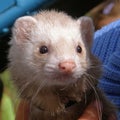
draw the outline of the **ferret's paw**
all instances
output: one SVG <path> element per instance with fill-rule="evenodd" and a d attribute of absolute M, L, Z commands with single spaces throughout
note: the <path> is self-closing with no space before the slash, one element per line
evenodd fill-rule
<path fill-rule="evenodd" d="M 70 94 L 69 96 L 71 99 L 76 101 L 79 102 L 81 101 L 81 95 L 79 94 Z"/>
<path fill-rule="evenodd" d="M 77 96 L 76 99 L 77 102 L 80 102 L 81 101 L 81 97 Z"/>
<path fill-rule="evenodd" d="M 57 114 L 61 114 L 60 113 L 65 111 L 65 109 L 64 104 L 58 103 L 60 104 L 54 104 L 52 107 L 51 105 L 50 112 L 52 116 L 53 116 Z"/>
<path fill-rule="evenodd" d="M 65 111 L 65 107 L 64 104 L 60 104 L 58 108 L 57 107 L 56 111 L 59 115 L 60 112 L 64 112 Z"/>

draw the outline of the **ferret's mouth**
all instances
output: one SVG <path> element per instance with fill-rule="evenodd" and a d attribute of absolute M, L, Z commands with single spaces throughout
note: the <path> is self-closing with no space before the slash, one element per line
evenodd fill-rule
<path fill-rule="evenodd" d="M 48 80 L 49 78 L 50 84 L 59 85 L 67 85 L 71 83 L 75 83 L 78 79 L 74 77 L 74 75 L 72 72 L 71 74 L 59 72 L 55 71 L 57 72 L 51 74 L 51 73 L 46 74 L 47 78 Z"/>
<path fill-rule="evenodd" d="M 68 74 L 61 74 L 53 76 L 53 80 L 55 80 L 57 82 L 65 84 L 68 83 L 74 83 L 75 81 L 75 79 L 72 75 Z"/>

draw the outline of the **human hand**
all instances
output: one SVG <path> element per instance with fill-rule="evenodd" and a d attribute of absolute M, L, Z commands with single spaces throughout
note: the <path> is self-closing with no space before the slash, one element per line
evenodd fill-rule
<path fill-rule="evenodd" d="M 22 100 L 21 100 L 18 107 L 16 115 L 16 119 L 14 120 L 29 120 L 29 105 L 26 101 Z"/>
<path fill-rule="evenodd" d="M 87 107 L 84 112 L 80 117 L 78 120 L 99 120 L 100 115 L 99 115 L 98 111 L 99 113 L 98 108 L 99 104 L 101 106 L 99 102 L 95 101 L 91 103 L 87 106 Z M 14 120 L 29 120 L 29 105 L 26 101 L 22 100 L 21 100 L 20 104 L 19 104 L 16 116 L 16 119 Z M 107 120 L 118 120 L 113 118 L 115 117 L 111 117 Z"/>
<path fill-rule="evenodd" d="M 80 117 L 78 120 L 99 120 L 99 112 L 98 114 L 99 110 L 98 112 L 98 106 L 101 104 L 96 101 L 95 101 L 91 103 L 87 106 L 87 107 L 84 112 Z"/>

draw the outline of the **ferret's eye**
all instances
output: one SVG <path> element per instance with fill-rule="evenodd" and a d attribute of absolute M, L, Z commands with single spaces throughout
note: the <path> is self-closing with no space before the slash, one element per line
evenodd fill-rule
<path fill-rule="evenodd" d="M 48 50 L 47 46 L 42 46 L 39 48 L 39 52 L 42 54 L 44 54 L 48 52 Z"/>
<path fill-rule="evenodd" d="M 80 53 L 82 52 L 82 48 L 78 45 L 76 49 L 77 52 Z"/>

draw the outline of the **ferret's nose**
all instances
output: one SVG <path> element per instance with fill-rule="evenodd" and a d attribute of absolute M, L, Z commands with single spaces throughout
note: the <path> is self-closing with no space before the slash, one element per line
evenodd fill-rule
<path fill-rule="evenodd" d="M 76 66 L 75 62 L 71 60 L 65 60 L 67 61 L 60 62 L 59 65 L 58 65 L 60 70 L 65 73 L 71 73 Z"/>

